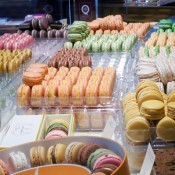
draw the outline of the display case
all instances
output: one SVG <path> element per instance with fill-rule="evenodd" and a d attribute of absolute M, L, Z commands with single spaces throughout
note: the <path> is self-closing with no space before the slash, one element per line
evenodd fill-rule
<path fill-rule="evenodd" d="M 160 55 L 167 59 L 164 63 L 170 67 L 171 80 L 174 80 L 174 67 L 169 63 L 174 62 L 174 44 L 168 40 L 175 42 L 174 1 L 161 0 L 155 1 L 128 0 L 124 1 L 104 0 L 56 0 L 52 1 L 48 0 L 17 1 L 9 0 L 0 2 L 1 9 L 0 14 L 0 31 L 2 35 L 0 39 L 0 133 L 0 150 L 11 146 L 8 142 L 14 133 L 20 137 L 28 138 L 32 130 L 32 143 L 17 146 L 0 152 L 0 157 L 11 168 L 9 172 L 13 172 L 7 156 L 12 151 L 24 151 L 29 163 L 29 147 L 40 145 L 47 149 L 53 144 L 59 142 L 68 144 L 73 141 L 98 143 L 104 147 L 120 154 L 123 159 L 122 165 L 115 169 L 112 174 L 120 174 L 126 167 L 125 174 L 138 174 L 141 169 L 148 145 L 150 143 L 156 156 L 152 173 L 160 175 L 174 175 L 174 138 L 169 140 L 163 139 L 157 134 L 157 125 L 159 121 L 149 121 L 149 129 L 133 130 L 128 130 L 126 126 L 125 113 L 128 109 L 124 111 L 122 100 L 128 92 L 135 92 L 140 81 L 145 79 L 145 71 L 141 77 L 137 70 L 147 70 L 144 62 L 149 62 L 157 71 L 160 62 L 155 63 L 158 56 L 155 48 L 159 47 Z M 167 73 L 166 80 L 161 77 L 165 74 L 160 71 L 155 75 L 160 77 L 157 81 L 164 80 L 162 87 L 166 90 L 166 83 L 169 78 Z M 147 44 L 154 31 L 157 38 L 152 47 L 147 48 Z M 174 127 L 162 130 L 174 136 Z M 167 106 L 167 96 L 161 92 L 163 96 L 163 103 Z M 159 20 L 169 17 L 170 21 L 163 20 L 163 31 Z M 57 136 L 66 138 L 49 140 L 48 138 Z M 166 41 L 158 42 L 158 38 L 163 35 Z M 129 101 L 129 106 L 138 101 L 137 99 Z M 113 132 L 106 135 L 110 138 L 103 138 L 104 132 Z M 168 44 L 162 50 L 162 43 Z M 139 109 L 139 116 L 134 117 L 143 117 Z M 133 141 L 132 136 L 139 136 Z M 145 55 L 151 55 L 146 58 L 141 56 Z M 139 69 L 140 60 L 143 62 Z M 127 171 L 129 163 L 130 173 Z M 126 156 L 124 151 L 122 147 L 126 149 Z M 24 143 L 28 142 L 24 138 Z M 169 119 L 174 122 L 174 119 Z"/>

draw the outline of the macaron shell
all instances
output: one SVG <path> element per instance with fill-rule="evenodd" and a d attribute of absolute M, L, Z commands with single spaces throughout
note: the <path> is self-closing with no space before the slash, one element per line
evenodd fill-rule
<path fill-rule="evenodd" d="M 55 156 L 56 154 L 55 158 L 56 156 L 56 161 L 57 163 L 62 162 L 66 159 L 65 158 L 66 146 L 63 144 L 57 144 L 55 150 Z"/>
<path fill-rule="evenodd" d="M 156 132 L 158 136 L 159 137 L 164 140 L 167 141 L 174 141 L 175 139 L 175 121 L 169 117 L 165 117 L 159 121 L 156 128 Z"/>
<path fill-rule="evenodd" d="M 37 151 L 38 151 L 39 163 L 40 165 L 44 165 L 46 162 L 46 152 L 44 147 L 42 146 L 38 146 Z"/>

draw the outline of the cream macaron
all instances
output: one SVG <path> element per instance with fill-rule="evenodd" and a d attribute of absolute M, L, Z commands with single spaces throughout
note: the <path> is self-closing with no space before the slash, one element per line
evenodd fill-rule
<path fill-rule="evenodd" d="M 126 125 L 126 134 L 127 138 L 133 141 L 137 141 L 142 142 L 148 141 L 151 135 L 150 124 L 147 119 L 146 119 L 142 117 L 138 116 L 136 117 L 135 117 L 129 120 Z"/>

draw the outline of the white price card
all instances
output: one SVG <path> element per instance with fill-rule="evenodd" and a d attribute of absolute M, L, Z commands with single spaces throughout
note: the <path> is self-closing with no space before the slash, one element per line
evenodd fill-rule
<path fill-rule="evenodd" d="M 155 159 L 155 155 L 153 150 L 150 144 L 151 143 L 149 143 L 146 154 L 144 159 L 140 173 L 140 175 L 149 175 L 151 174 L 151 170 L 152 170 Z"/>
<path fill-rule="evenodd" d="M 113 135 L 116 127 L 117 125 L 117 124 L 113 117 L 112 116 L 108 118 L 110 119 L 108 119 L 102 134 L 103 137 L 112 138 Z"/>

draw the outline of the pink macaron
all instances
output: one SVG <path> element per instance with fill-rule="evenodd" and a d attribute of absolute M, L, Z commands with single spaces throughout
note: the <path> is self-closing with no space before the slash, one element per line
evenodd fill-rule
<path fill-rule="evenodd" d="M 54 130 L 50 131 L 46 136 L 45 139 L 49 139 L 60 138 L 68 136 L 67 135 L 64 131 L 60 130 Z"/>
<path fill-rule="evenodd" d="M 93 169 L 95 169 L 103 165 L 104 164 L 112 164 L 118 167 L 121 163 L 122 161 L 122 160 L 118 155 L 112 154 L 107 154 L 105 155 L 104 155 L 98 158 L 94 164 Z"/>

